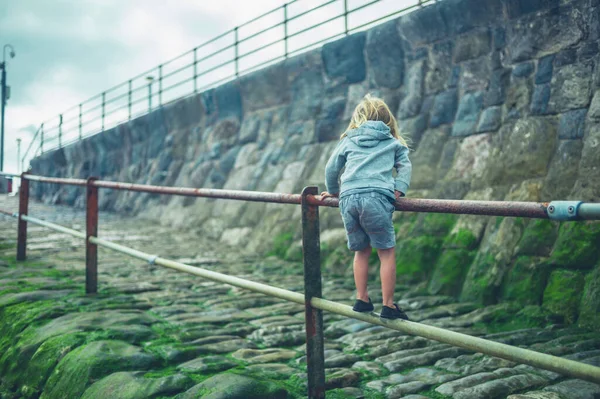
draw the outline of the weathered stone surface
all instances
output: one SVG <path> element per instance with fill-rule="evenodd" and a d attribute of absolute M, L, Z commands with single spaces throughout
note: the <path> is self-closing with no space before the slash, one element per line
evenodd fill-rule
<path fill-rule="evenodd" d="M 503 126 L 504 131 L 501 135 L 502 139 L 501 147 L 495 147 L 490 155 L 489 164 L 495 166 L 487 169 L 482 178 L 489 184 L 503 184 L 534 177 L 542 177 L 546 175 L 548 164 L 556 148 L 556 131 L 554 126 L 547 120 L 540 118 L 519 119 L 514 126 L 507 125 Z"/>
<path fill-rule="evenodd" d="M 108 397 L 118 399 L 142 399 L 152 397 L 157 397 L 177 394 L 187 389 L 194 384 L 193 380 L 185 375 L 177 374 L 160 378 L 144 378 L 144 372 L 117 372 L 96 382 L 87 389 L 81 399 L 103 399 Z"/>
<path fill-rule="evenodd" d="M 584 327 L 595 329 L 597 330 L 600 325 L 600 267 L 596 267 L 593 271 L 586 276 L 585 280 L 585 284 L 580 306 L 580 315 L 578 320 L 578 324 Z"/>
<path fill-rule="evenodd" d="M 562 398 L 559 394 L 552 392 L 535 391 L 531 391 L 523 394 L 508 395 L 507 399 L 562 399 Z"/>
<path fill-rule="evenodd" d="M 554 55 L 549 55 L 539 59 L 535 79 L 535 84 L 541 84 L 550 82 L 552 78 L 553 67 Z"/>
<path fill-rule="evenodd" d="M 551 87 L 550 83 L 545 83 L 543 84 L 535 85 L 531 101 L 530 111 L 532 115 L 543 115 L 548 113 L 548 106 L 550 98 L 551 91 Z"/>
<path fill-rule="evenodd" d="M 406 95 L 399 104 L 398 115 L 400 119 L 409 118 L 417 115 L 420 111 L 423 100 L 423 89 L 426 66 L 426 62 L 422 60 L 416 62 L 409 66 L 405 77 Z"/>
<path fill-rule="evenodd" d="M 550 163 L 548 173 L 544 181 L 542 189 L 542 200 L 554 198 L 569 198 L 569 195 L 577 179 L 579 168 L 579 164 L 578 160 L 580 159 L 583 147 L 583 143 L 579 140 L 561 140 Z"/>
<path fill-rule="evenodd" d="M 591 79 L 592 73 L 592 69 L 591 65 L 583 64 L 575 64 L 565 66 L 554 73 L 551 83 L 551 95 L 548 104 L 548 109 L 552 112 L 562 112 L 570 110 L 588 107 L 591 101 L 592 89 L 592 84 Z"/>
<path fill-rule="evenodd" d="M 594 124 L 589 130 L 584 140 L 579 167 L 579 174 L 571 195 L 581 199 L 583 201 L 594 202 L 600 200 L 600 189 L 594 182 L 600 178 L 600 153 L 599 149 L 600 145 L 600 124 Z"/>
<path fill-rule="evenodd" d="M 600 387 L 598 384 L 594 384 L 590 382 L 579 380 L 574 380 L 572 379 L 544 388 L 543 391 L 554 392 L 564 396 L 576 399 L 592 399 L 600 395 Z"/>
<path fill-rule="evenodd" d="M 181 364 L 177 366 L 177 369 L 185 372 L 200 373 L 211 373 L 223 371 L 237 366 L 237 364 L 223 356 L 206 356 L 189 361 Z"/>
<path fill-rule="evenodd" d="M 570 139 L 583 138 L 584 134 L 585 119 L 587 112 L 587 108 L 569 111 L 561 115 L 559 127 L 559 139 Z"/>
<path fill-rule="evenodd" d="M 520 257 L 516 259 L 512 268 L 508 274 L 508 278 L 503 295 L 504 299 L 516 301 L 521 304 L 526 304 L 541 305 L 542 297 L 549 272 L 547 265 L 543 259 L 527 257 Z"/>
<path fill-rule="evenodd" d="M 478 133 L 493 131 L 499 130 L 501 123 L 502 109 L 498 106 L 491 106 L 493 107 L 486 108 L 481 115 L 481 117 L 477 126 L 476 131 Z"/>
<path fill-rule="evenodd" d="M 548 282 L 543 295 L 543 306 L 550 311 L 564 317 L 567 322 L 571 324 L 577 320 L 579 303 L 581 298 L 584 286 L 584 277 L 580 272 L 563 270 L 555 270 L 550 274 Z"/>
<path fill-rule="evenodd" d="M 139 348 L 120 341 L 97 341 L 74 350 L 64 357 L 50 376 L 44 390 L 42 397 L 49 399 L 53 398 L 76 397 L 80 396 L 93 381 L 117 371 L 138 370 L 147 370 L 154 366 L 158 365 L 158 359 L 152 355 L 145 353 Z"/>
<path fill-rule="evenodd" d="M 451 85 L 453 69 L 452 66 L 453 41 L 443 41 L 432 46 L 432 50 L 429 55 L 427 73 L 425 79 L 425 89 L 426 93 L 436 93 L 442 90 L 447 84 Z"/>
<path fill-rule="evenodd" d="M 341 78 L 343 82 L 351 84 L 363 81 L 366 76 L 366 66 L 363 54 L 366 38 L 365 32 L 359 32 L 337 41 L 325 44 L 322 49 L 322 54 L 325 70 L 328 76 L 332 78 Z"/>
<path fill-rule="evenodd" d="M 391 21 L 369 31 L 367 35 L 366 52 L 373 76 L 376 85 L 382 87 L 397 88 L 403 83 L 404 65 L 404 53 L 398 33 L 396 21 Z"/>
<path fill-rule="evenodd" d="M 291 350 L 271 349 L 266 349 L 262 350 L 258 349 L 241 349 L 231 354 L 232 357 L 251 364 L 262 363 L 271 363 L 285 361 L 295 358 L 298 354 L 297 352 Z"/>
<path fill-rule="evenodd" d="M 456 116 L 456 119 L 452 127 L 452 136 L 467 136 L 475 133 L 477 123 L 483 104 L 483 93 L 477 92 L 478 93 L 466 94 L 461 98 Z"/>
<path fill-rule="evenodd" d="M 508 377 L 498 380 L 489 381 L 479 385 L 459 391 L 453 395 L 453 398 L 460 399 L 491 398 L 501 398 L 511 393 L 517 392 L 526 389 L 536 388 L 544 384 L 547 380 L 539 376 L 523 374 Z"/>
<path fill-rule="evenodd" d="M 191 399 L 200 397 L 208 399 L 284 399 L 288 397 L 288 393 L 277 385 L 245 376 L 229 373 L 223 373 L 210 378 L 182 393 L 179 397 L 182 399 Z"/>
<path fill-rule="evenodd" d="M 488 29 L 481 29 L 483 30 L 474 31 L 458 37 L 456 41 L 456 46 L 454 54 L 454 62 L 458 63 L 467 60 L 479 57 L 488 53 L 491 48 L 491 36 Z"/>

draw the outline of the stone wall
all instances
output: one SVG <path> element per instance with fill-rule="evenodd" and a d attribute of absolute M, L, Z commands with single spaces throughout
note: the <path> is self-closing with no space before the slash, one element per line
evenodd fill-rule
<path fill-rule="evenodd" d="M 402 130 L 411 138 L 414 173 L 409 197 L 462 199 L 544 201 L 555 199 L 600 200 L 600 0 L 446 0 L 365 31 L 347 37 L 203 93 L 172 103 L 144 116 L 60 150 L 47 153 L 32 162 L 34 174 L 75 177 L 100 176 L 107 179 L 150 184 L 298 193 L 303 186 L 316 184 L 324 188 L 324 166 L 359 99 L 367 92 L 383 97 L 397 114 Z M 599 256 L 600 226 L 596 223 L 561 224 L 515 218 L 397 214 L 399 282 L 414 284 L 420 289 L 488 304 L 503 300 L 517 300 L 533 312 L 549 311 L 567 321 L 600 326 Z M 292 259 L 298 257 L 297 240 L 300 236 L 300 211 L 298 206 L 194 199 L 102 190 L 100 199 L 102 209 L 137 213 L 208 235 L 221 242 L 257 251 L 273 249 Z M 326 272 L 348 269 L 349 257 L 338 212 L 334 209 L 320 210 Z M 34 195 L 46 201 L 83 206 L 84 200 L 82 189 L 33 184 Z"/>

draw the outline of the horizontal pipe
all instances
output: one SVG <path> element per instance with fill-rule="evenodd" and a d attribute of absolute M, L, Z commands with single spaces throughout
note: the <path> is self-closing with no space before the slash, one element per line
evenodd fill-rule
<path fill-rule="evenodd" d="M 382 326 L 409 334 L 419 336 L 493 356 L 553 371 L 565 375 L 600 384 L 600 368 L 571 360 L 537 352 L 455 332 L 428 325 L 402 320 L 384 320 L 371 314 L 354 312 L 349 306 L 315 297 L 310 300 L 313 307 L 340 315 Z M 221 283 L 238 287 L 304 305 L 304 295 L 291 291 L 192 266 L 182 263 L 162 258 L 96 237 L 89 237 L 90 242 L 149 262 Z M 84 239 L 86 234 L 68 228 L 28 216 L 22 216 L 24 220 Z"/>
<path fill-rule="evenodd" d="M 20 219 L 42 226 L 58 231 L 71 235 L 75 237 L 80 238 L 85 240 L 87 235 L 83 232 L 81 232 L 71 229 L 49 222 L 39 219 L 26 215 L 22 215 Z"/>
<path fill-rule="evenodd" d="M 88 183 L 86 179 L 62 178 L 47 177 L 43 176 L 33 175 L 27 174 L 23 177 L 31 181 L 35 181 L 39 182 L 48 183 L 62 184 L 69 185 L 84 186 Z"/>
<path fill-rule="evenodd" d="M 11 177 L 18 178 L 22 176 L 18 174 L 16 174 L 4 172 L 0 172 L 0 176 Z"/>
<path fill-rule="evenodd" d="M 588 220 L 600 220 L 600 204 L 596 203 L 582 203 L 579 207 L 577 213 L 579 219 Z"/>
<path fill-rule="evenodd" d="M 526 349 L 463 334 L 428 325 L 402 320 L 384 320 L 372 314 L 356 312 L 349 306 L 315 297 L 310 301 L 313 307 L 340 315 L 414 335 L 426 338 L 504 359 L 521 363 L 596 383 L 600 383 L 600 368 L 583 363 Z"/>

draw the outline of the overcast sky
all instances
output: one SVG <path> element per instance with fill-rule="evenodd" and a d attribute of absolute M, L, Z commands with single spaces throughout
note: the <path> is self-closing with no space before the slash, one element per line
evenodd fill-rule
<path fill-rule="evenodd" d="M 11 95 L 6 110 L 4 171 L 17 172 L 17 138 L 22 138 L 21 157 L 41 122 L 49 120 L 58 121 L 58 114 L 107 89 L 123 82 L 273 8 L 283 5 L 285 0 L 116 0 L 0 0 L 0 47 L 10 43 L 16 50 L 16 58 L 8 60 L 7 72 Z M 289 24 L 290 33 L 301 29 L 306 22 L 314 23 L 326 19 L 339 12 L 344 2 L 340 1 L 302 20 Z M 391 11 L 390 4 L 397 10 L 402 3 L 413 3 L 417 0 L 385 0 L 371 9 L 355 16 L 352 23 L 357 25 L 361 19 Z M 281 13 L 275 13 L 240 31 L 241 36 L 250 34 L 266 26 L 281 21 Z M 299 0 L 288 8 L 290 16 L 325 2 L 325 0 Z M 245 44 L 247 50 L 279 37 L 283 34 L 282 30 L 273 31 Z M 249 66 L 284 49 L 276 46 L 244 61 Z M 202 50 L 203 54 L 230 43 L 231 37 L 226 38 Z M 314 35 L 324 35 L 340 27 L 341 20 L 329 25 Z M 165 73 L 193 60 L 191 55 L 165 68 Z M 297 48 L 306 41 L 306 37 L 298 37 L 295 42 L 290 42 L 290 49 Z M 350 8 L 364 4 L 368 0 L 349 0 Z M 165 94 L 165 102 L 180 95 L 176 90 Z M 220 60 L 216 57 L 203 66 L 208 68 Z M 134 86 L 145 85 L 143 78 Z M 126 86 L 116 94 L 126 93 Z M 115 118 L 127 115 L 120 113 Z M 76 110 L 71 116 L 78 116 Z"/>

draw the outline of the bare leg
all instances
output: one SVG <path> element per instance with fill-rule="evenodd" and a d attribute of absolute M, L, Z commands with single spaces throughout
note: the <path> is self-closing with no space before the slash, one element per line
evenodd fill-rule
<path fill-rule="evenodd" d="M 355 283 L 357 290 L 357 299 L 365 302 L 369 302 L 368 289 L 367 291 L 368 271 L 368 260 L 372 250 L 370 246 L 360 251 L 355 251 L 354 262 L 353 266 Z"/>
<path fill-rule="evenodd" d="M 395 247 L 387 249 L 377 249 L 378 255 L 381 263 L 380 272 L 380 277 L 382 286 L 383 306 L 393 307 L 393 298 L 395 289 L 396 275 Z M 356 274 L 356 267 L 355 269 L 355 276 Z"/>

